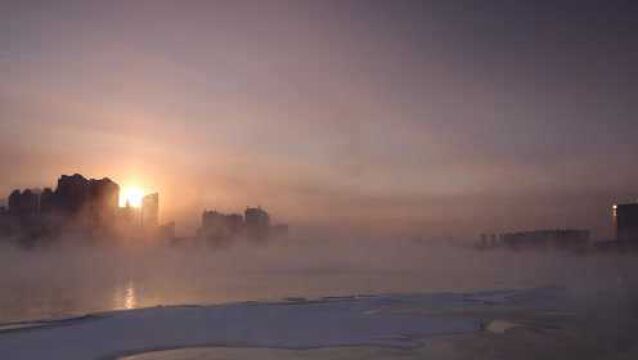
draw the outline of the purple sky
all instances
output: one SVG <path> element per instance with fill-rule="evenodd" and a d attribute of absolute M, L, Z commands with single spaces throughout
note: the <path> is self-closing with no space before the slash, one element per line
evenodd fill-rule
<path fill-rule="evenodd" d="M 136 185 L 162 193 L 162 218 L 176 218 L 185 230 L 195 227 L 203 207 L 235 212 L 250 204 L 261 204 L 281 219 L 295 223 L 343 224 L 419 232 L 433 236 L 473 236 L 481 232 L 546 227 L 588 227 L 605 237 L 610 231 L 609 208 L 612 202 L 638 199 L 638 119 L 638 22 L 636 1 L 94 1 L 15 1 L 0 2 L 0 194 L 7 194 L 12 188 L 53 185 L 59 174 L 78 172 L 94 177 L 109 176 L 122 185 Z"/>

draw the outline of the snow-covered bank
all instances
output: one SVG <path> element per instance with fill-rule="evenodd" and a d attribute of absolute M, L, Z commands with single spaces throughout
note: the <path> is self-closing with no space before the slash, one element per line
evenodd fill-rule
<path fill-rule="evenodd" d="M 543 306 L 543 299 L 550 297 L 553 289 L 517 290 L 465 294 L 449 293 L 417 295 L 358 296 L 348 297 L 324 298 L 317 300 L 294 299 L 277 303 L 241 303 L 211 306 L 183 306 L 161 307 L 97 314 L 80 318 L 60 321 L 36 322 L 30 327 L 17 327 L 0 330 L 0 354 L 9 359 L 85 359 L 108 358 L 152 350 L 214 345 L 242 347 L 262 347 L 296 349 L 344 346 L 372 346 L 411 347 L 418 346 L 423 338 L 436 335 L 479 332 L 485 324 L 480 316 L 468 314 L 470 310 L 518 303 L 524 301 Z"/>

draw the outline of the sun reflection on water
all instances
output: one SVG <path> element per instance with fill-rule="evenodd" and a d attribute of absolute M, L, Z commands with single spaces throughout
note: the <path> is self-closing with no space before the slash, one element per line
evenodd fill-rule
<path fill-rule="evenodd" d="M 137 303 L 136 295 L 135 292 L 135 288 L 132 281 L 129 281 L 126 288 L 125 292 L 124 303 L 124 307 L 127 309 L 132 309 L 136 307 Z"/>
<path fill-rule="evenodd" d="M 138 301 L 136 293 L 135 285 L 133 281 L 129 280 L 123 287 L 116 289 L 115 294 L 115 309 L 124 309 L 128 310 L 136 308 L 138 305 Z"/>

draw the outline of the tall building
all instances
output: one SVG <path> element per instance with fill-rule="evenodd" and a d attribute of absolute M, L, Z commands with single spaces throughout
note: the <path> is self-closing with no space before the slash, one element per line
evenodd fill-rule
<path fill-rule="evenodd" d="M 15 190 L 10 194 L 8 203 L 9 207 L 9 212 L 12 214 L 21 216 L 36 215 L 39 211 L 39 195 L 35 192 L 29 189 L 23 190 L 25 191 Z"/>
<path fill-rule="evenodd" d="M 13 223 L 10 230 L 1 230 L 0 236 L 4 234 L 18 235 L 19 240 L 25 244 L 31 244 L 37 239 L 44 237 L 55 237 L 66 231 L 82 233 L 88 235 L 109 233 L 115 223 L 118 210 L 119 185 L 107 178 L 99 179 L 88 179 L 78 173 L 70 176 L 62 175 L 58 180 L 56 189 L 46 188 L 42 191 L 29 189 L 12 191 L 8 199 L 8 210 L 3 221 Z"/>
<path fill-rule="evenodd" d="M 56 208 L 60 211 L 69 214 L 76 214 L 83 210 L 88 201 L 89 184 L 89 180 L 79 174 L 75 174 L 71 176 L 62 175 L 58 180 L 55 196 Z"/>
<path fill-rule="evenodd" d="M 142 200 L 141 213 L 141 222 L 142 228 L 147 229 L 156 229 L 159 225 L 159 193 L 154 193 L 145 196 Z"/>
<path fill-rule="evenodd" d="M 40 195 L 40 212 L 44 214 L 48 214 L 55 210 L 55 194 L 51 188 L 45 188 L 41 194 Z"/>
<path fill-rule="evenodd" d="M 614 204 L 612 207 L 612 216 L 616 238 L 619 241 L 634 241 L 638 242 L 638 203 L 629 203 L 627 204 Z"/>
<path fill-rule="evenodd" d="M 138 232 L 141 227 L 142 223 L 141 218 L 141 208 L 132 207 L 128 201 L 127 201 L 125 206 L 118 209 L 117 216 L 117 224 L 123 232 L 128 234 L 132 232 Z"/>
<path fill-rule="evenodd" d="M 225 214 L 214 211 L 205 211 L 202 215 L 202 225 L 199 231 L 201 237 L 209 240 L 218 241 L 230 240 L 239 234 L 243 229 L 244 221 L 242 215 L 238 214 Z"/>
<path fill-rule="evenodd" d="M 249 238 L 258 239 L 263 239 L 267 237 L 269 233 L 270 227 L 270 217 L 268 213 L 260 207 L 254 208 L 249 207 L 245 211 L 245 222 L 246 232 Z"/>
<path fill-rule="evenodd" d="M 94 222 L 102 224 L 112 222 L 116 215 L 118 209 L 119 189 L 119 185 L 107 178 L 99 179 L 87 179 L 78 173 L 71 176 L 63 175 L 58 179 L 57 188 L 51 196 L 50 202 L 57 211 L 75 215 L 86 211 L 90 219 Z"/>
<path fill-rule="evenodd" d="M 99 180 L 91 179 L 88 182 L 88 197 L 87 195 L 89 215 L 93 221 L 93 225 L 105 225 L 112 224 L 116 217 L 119 205 L 119 185 L 107 178 L 104 178 Z"/>

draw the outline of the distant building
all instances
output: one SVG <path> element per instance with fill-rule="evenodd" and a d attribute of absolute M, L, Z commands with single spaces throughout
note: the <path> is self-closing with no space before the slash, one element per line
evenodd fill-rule
<path fill-rule="evenodd" d="M 0 235 L 4 236 L 11 235 L 13 231 L 12 227 L 14 226 L 14 221 L 13 223 L 12 218 L 9 214 L 9 212 L 6 206 L 0 206 Z"/>
<path fill-rule="evenodd" d="M 39 239 L 45 237 L 54 237 L 64 231 L 80 232 L 85 235 L 107 232 L 115 222 L 118 209 L 119 186 L 108 178 L 98 179 L 87 179 L 78 173 L 70 176 L 63 175 L 59 178 L 55 191 L 47 187 L 43 191 L 30 189 L 13 191 L 8 198 L 8 208 L 2 219 L 3 224 L 0 235 L 9 236 L 14 236 L 23 242 L 33 244 Z"/>
<path fill-rule="evenodd" d="M 116 223 L 117 227 L 121 234 L 131 235 L 136 234 L 140 235 L 142 227 L 141 212 L 141 208 L 134 207 L 127 201 L 124 207 L 120 207 L 117 212 Z"/>
<path fill-rule="evenodd" d="M 629 203 L 627 204 L 616 204 L 612 206 L 612 218 L 614 226 L 615 234 L 617 241 L 625 242 L 629 241 L 638 242 L 638 203 Z"/>
<path fill-rule="evenodd" d="M 590 243 L 590 232 L 587 230 L 563 229 L 556 229 L 552 230 L 542 230 L 511 232 L 498 234 L 482 234 L 481 239 L 478 245 L 478 249 L 487 249 L 503 247 L 508 249 L 519 250 L 552 250 L 574 250 L 578 251 L 587 249 Z"/>
<path fill-rule="evenodd" d="M 284 224 L 280 224 L 272 226 L 270 215 L 260 207 L 248 207 L 245 211 L 243 216 L 240 214 L 226 214 L 215 211 L 204 211 L 202 215 L 202 224 L 198 232 L 199 238 L 209 241 L 215 244 L 227 244 L 232 240 L 239 237 L 254 240 L 264 241 L 272 237 L 282 238 L 288 234 L 288 225 Z"/>
<path fill-rule="evenodd" d="M 245 220 L 246 232 L 249 238 L 261 240 L 267 238 L 269 234 L 270 228 L 270 215 L 264 210 L 260 207 L 254 208 L 248 207 L 245 211 Z"/>
<path fill-rule="evenodd" d="M 114 220 L 118 209 L 119 189 L 119 185 L 107 178 L 99 179 L 87 179 L 78 173 L 71 176 L 63 175 L 58 179 L 57 187 L 54 193 L 47 192 L 46 207 L 69 215 L 87 214 L 93 223 L 105 224 Z"/>
<path fill-rule="evenodd" d="M 88 182 L 88 196 L 87 203 L 84 207 L 88 208 L 90 219 L 93 226 L 107 226 L 111 224 L 115 221 L 119 207 L 119 185 L 107 178 L 104 178 L 99 180 L 91 179 Z"/>
<path fill-rule="evenodd" d="M 71 176 L 63 175 L 58 179 L 57 188 L 55 194 L 55 206 L 57 210 L 70 214 L 75 214 L 80 212 L 84 208 L 88 201 L 89 181 L 80 174 L 75 174 Z"/>
<path fill-rule="evenodd" d="M 39 213 L 39 197 L 38 193 L 30 189 L 27 189 L 23 191 L 18 190 L 14 190 L 9 197 L 9 213 L 18 216 L 24 216 L 35 215 Z"/>
<path fill-rule="evenodd" d="M 239 214 L 225 214 L 215 211 L 204 211 L 202 215 L 202 224 L 199 233 L 200 237 L 213 242 L 219 243 L 231 240 L 242 232 L 244 228 L 244 218 Z"/>
<path fill-rule="evenodd" d="M 164 240 L 173 241 L 176 239 L 176 225 L 174 221 L 172 222 L 166 223 L 159 227 L 159 237 Z"/>
<path fill-rule="evenodd" d="M 154 193 L 145 196 L 142 200 L 141 213 L 141 224 L 142 228 L 151 230 L 156 229 L 159 225 L 159 193 Z"/>
<path fill-rule="evenodd" d="M 55 201 L 55 194 L 51 188 L 45 188 L 40 195 L 40 212 L 44 214 L 48 214 L 54 211 L 56 206 Z"/>
<path fill-rule="evenodd" d="M 573 249 L 586 248 L 590 240 L 590 232 L 586 230 L 579 230 L 568 229 L 564 230 L 543 230 L 520 232 L 501 234 L 501 241 L 506 246 L 514 248 L 536 248 Z"/>

